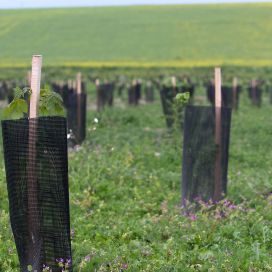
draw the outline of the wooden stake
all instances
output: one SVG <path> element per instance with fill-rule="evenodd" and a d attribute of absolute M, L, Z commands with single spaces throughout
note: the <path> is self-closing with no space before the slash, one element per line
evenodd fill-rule
<path fill-rule="evenodd" d="M 174 93 L 173 94 L 174 98 L 175 97 L 177 92 L 176 91 L 176 77 L 174 76 L 172 76 L 171 79 L 172 84 Z"/>
<path fill-rule="evenodd" d="M 256 92 L 257 82 L 254 78 L 251 82 L 251 84 L 252 94 L 251 92 L 252 97 L 253 105 L 257 105 L 258 104 L 257 101 L 257 94 Z"/>
<path fill-rule="evenodd" d="M 215 68 L 215 137 L 216 151 L 215 172 L 215 182 L 214 197 L 214 201 L 218 201 L 221 199 L 222 191 L 222 177 L 221 156 L 221 109 L 222 105 L 221 90 L 221 69 L 219 68 Z"/>
<path fill-rule="evenodd" d="M 100 82 L 98 78 L 95 80 L 95 84 L 97 88 L 100 84 Z"/>
<path fill-rule="evenodd" d="M 81 95 L 82 91 L 81 86 L 81 73 L 77 73 L 76 81 L 77 103 L 77 131 L 74 133 L 78 141 L 80 140 L 81 142 L 81 126 L 82 128 L 81 119 Z"/>
<path fill-rule="evenodd" d="M 31 87 L 32 93 L 30 101 L 29 118 L 33 118 L 37 117 L 38 109 L 38 103 L 40 95 L 40 88 L 41 74 L 42 60 L 42 56 L 40 55 L 34 55 L 32 59 L 32 64 L 31 83 Z"/>
<path fill-rule="evenodd" d="M 233 78 L 232 94 L 232 108 L 236 110 L 237 110 L 238 103 L 237 105 L 238 98 L 238 94 L 237 91 L 238 91 L 237 89 L 238 85 L 238 81 L 236 77 Z"/>
<path fill-rule="evenodd" d="M 82 90 L 81 85 L 82 87 L 81 78 L 81 73 L 79 73 L 81 72 L 77 73 L 76 82 L 76 90 L 77 94 L 81 94 Z"/>
<path fill-rule="evenodd" d="M 39 222 L 38 199 L 38 186 L 37 182 L 36 159 L 36 152 L 37 130 L 37 125 L 36 120 L 29 119 L 29 128 L 28 151 L 27 180 L 28 202 L 28 229 L 29 233 L 28 248 L 28 264 L 32 266 L 33 271 L 39 271 L 40 267 L 39 257 L 41 253 L 39 250 L 41 250 L 41 241 L 39 238 Z M 34 55 L 32 61 L 31 88 L 32 92 L 30 100 L 29 118 L 36 118 L 38 115 L 38 105 L 40 94 L 41 69 L 42 63 L 42 56 L 38 55 Z"/>

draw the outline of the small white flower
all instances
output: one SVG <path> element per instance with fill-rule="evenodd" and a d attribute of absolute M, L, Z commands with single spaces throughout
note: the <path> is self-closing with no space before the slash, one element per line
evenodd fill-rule
<path fill-rule="evenodd" d="M 156 157 L 160 157 L 161 154 L 159 152 L 155 152 L 154 154 Z"/>
<path fill-rule="evenodd" d="M 98 123 L 98 119 L 96 118 L 94 118 L 94 123 Z"/>

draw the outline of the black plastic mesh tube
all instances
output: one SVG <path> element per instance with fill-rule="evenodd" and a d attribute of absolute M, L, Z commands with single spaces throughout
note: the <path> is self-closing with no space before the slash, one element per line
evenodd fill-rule
<path fill-rule="evenodd" d="M 255 86 L 250 86 L 248 89 L 248 94 L 250 99 L 252 103 L 252 105 L 259 107 L 261 107 L 262 101 L 262 90 L 261 86 L 257 86 L 259 85 Z"/>
<path fill-rule="evenodd" d="M 194 86 L 190 84 L 190 86 L 181 87 L 179 88 L 175 88 L 167 86 L 163 86 L 160 90 L 160 95 L 162 107 L 166 122 L 167 128 L 171 129 L 173 126 L 175 118 L 174 113 L 174 99 L 177 93 L 184 93 L 188 92 L 190 94 L 190 98 L 188 102 L 189 104 L 193 103 L 194 90 Z"/>
<path fill-rule="evenodd" d="M 6 85 L 4 81 L 0 81 L 0 100 L 5 100 L 7 96 L 7 89 Z"/>
<path fill-rule="evenodd" d="M 129 86 L 128 91 L 128 104 L 131 105 L 135 106 L 139 105 L 140 100 L 142 96 L 142 84 L 139 82 L 134 82 Z"/>
<path fill-rule="evenodd" d="M 41 272 L 43 264 L 49 266 L 53 272 L 62 270 L 58 267 L 56 259 L 62 258 L 65 262 L 71 263 L 70 218 L 69 213 L 68 172 L 66 124 L 66 119 L 61 117 L 41 117 L 32 119 L 7 120 L 2 122 L 3 143 L 9 203 L 10 220 L 18 254 L 22 272 L 28 271 L 27 266 L 31 264 L 33 271 Z M 73 271 L 71 267 L 69 271 Z"/>
<path fill-rule="evenodd" d="M 69 101 L 67 107 L 68 132 L 72 131 L 72 133 L 74 136 L 77 144 L 81 144 L 84 140 L 86 136 L 86 117 L 87 97 L 85 93 L 78 94 L 76 93 L 71 93 L 69 96 Z"/>
<path fill-rule="evenodd" d="M 239 104 L 239 99 L 241 91 L 241 86 L 237 86 L 236 89 L 236 97 L 234 97 L 233 87 L 227 86 L 222 86 L 221 90 L 222 96 L 222 106 L 225 107 L 231 107 L 237 109 Z M 209 101 L 213 106 L 215 102 L 215 89 L 214 85 L 210 84 L 208 85 L 207 86 L 207 97 Z"/>
<path fill-rule="evenodd" d="M 98 111 L 102 110 L 105 106 L 109 106 L 111 107 L 113 106 L 114 98 L 114 87 L 115 89 L 114 83 L 104 83 L 106 84 L 101 84 L 98 86 L 97 87 L 97 109 Z"/>
<path fill-rule="evenodd" d="M 193 201 L 197 198 L 206 201 L 213 199 L 215 184 L 215 163 L 217 146 L 215 144 L 215 107 L 187 106 L 185 110 L 184 132 L 183 147 L 182 183 L 182 202 L 184 206 L 187 201 Z M 230 127 L 231 123 L 231 108 L 222 108 L 221 115 L 221 163 L 222 175 L 221 179 L 222 189 L 222 193 L 226 194 L 227 190 L 228 151 L 229 149 Z"/>
<path fill-rule="evenodd" d="M 154 87 L 151 85 L 147 86 L 146 85 L 145 92 L 145 101 L 148 103 L 152 103 L 154 100 Z"/>
<path fill-rule="evenodd" d="M 175 92 L 174 94 L 174 89 L 171 87 L 164 87 L 160 90 L 160 94 L 163 112 L 165 116 L 166 124 L 168 128 L 172 128 L 174 121 L 174 116 L 173 103 Z"/>

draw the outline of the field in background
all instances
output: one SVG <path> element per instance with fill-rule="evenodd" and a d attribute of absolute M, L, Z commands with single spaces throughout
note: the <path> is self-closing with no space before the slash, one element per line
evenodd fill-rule
<path fill-rule="evenodd" d="M 272 22 L 271 18 L 272 4 L 263 4 L 233 5 L 199 5 L 155 6 L 119 7 L 64 9 L 25 10 L 0 10 L 0 67 L 24 67 L 29 65 L 30 56 L 34 53 L 42 53 L 45 60 L 45 65 L 50 65 L 86 67 L 161 67 L 182 67 L 223 65 L 252 66 L 272 66 Z"/>

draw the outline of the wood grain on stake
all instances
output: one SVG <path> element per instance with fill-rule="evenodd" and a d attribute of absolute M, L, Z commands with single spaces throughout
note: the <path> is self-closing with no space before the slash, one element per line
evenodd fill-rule
<path fill-rule="evenodd" d="M 31 82 L 31 87 L 32 93 L 30 101 L 30 112 L 29 116 L 30 118 L 34 118 L 37 117 L 38 109 L 38 105 L 40 94 L 40 88 L 41 74 L 42 60 L 42 56 L 40 55 L 34 55 L 32 59 L 32 63 Z"/>
<path fill-rule="evenodd" d="M 215 68 L 215 139 L 216 149 L 215 170 L 215 180 L 214 197 L 214 201 L 219 201 L 221 197 L 222 191 L 222 177 L 221 156 L 221 107 L 222 103 L 221 94 L 221 69 L 219 68 Z"/>
<path fill-rule="evenodd" d="M 41 249 L 41 239 L 39 239 L 39 223 L 38 200 L 38 190 L 36 167 L 36 152 L 37 130 L 37 120 L 31 118 L 36 118 L 38 115 L 38 105 L 40 94 L 41 69 L 42 63 L 42 56 L 38 55 L 34 55 L 32 59 L 31 87 L 32 92 L 30 100 L 29 116 L 29 128 L 28 151 L 27 178 L 28 204 L 28 226 L 29 234 L 28 257 L 28 262 L 32 267 L 35 272 L 35 270 L 39 271 L 40 267 L 40 262 L 39 258 Z"/>

